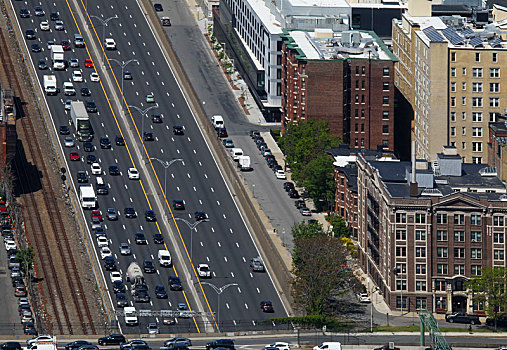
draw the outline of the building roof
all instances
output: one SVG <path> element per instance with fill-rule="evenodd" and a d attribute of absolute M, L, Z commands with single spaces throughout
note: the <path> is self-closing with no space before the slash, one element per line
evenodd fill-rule
<path fill-rule="evenodd" d="M 251 8 L 259 18 L 259 19 L 265 27 L 267 31 L 271 34 L 282 34 L 282 28 L 280 23 L 275 16 L 266 5 L 266 3 L 262 0 L 245 0 L 250 6 Z"/>
<path fill-rule="evenodd" d="M 291 5 L 295 7 L 299 6 L 306 7 L 323 7 L 342 8 L 346 8 L 350 7 L 349 3 L 345 0 L 287 0 Z"/>

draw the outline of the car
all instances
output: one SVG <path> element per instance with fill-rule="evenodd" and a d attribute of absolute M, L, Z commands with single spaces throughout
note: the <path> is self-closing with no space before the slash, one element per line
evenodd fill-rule
<path fill-rule="evenodd" d="M 98 218 L 94 217 L 92 217 L 91 220 L 91 226 L 92 230 L 94 230 L 101 227 L 101 222 Z"/>
<path fill-rule="evenodd" d="M 278 180 L 279 179 L 286 179 L 286 175 L 284 171 L 280 169 L 275 172 L 275 175 Z"/>
<path fill-rule="evenodd" d="M 31 47 L 31 51 L 35 53 L 38 53 L 42 51 L 42 50 L 39 44 L 32 44 Z"/>
<path fill-rule="evenodd" d="M 283 187 L 286 192 L 287 192 L 291 189 L 294 189 L 295 187 L 294 183 L 292 182 L 284 182 Z"/>
<path fill-rule="evenodd" d="M 113 292 L 116 293 L 124 293 L 126 292 L 126 288 L 122 281 L 120 280 L 116 280 L 112 282 L 113 288 Z M 119 273 L 117 272 L 111 272 L 114 273 Z"/>
<path fill-rule="evenodd" d="M 101 236 L 105 236 L 106 234 L 105 229 L 102 227 L 99 227 L 95 228 L 94 232 L 96 236 L 96 237 Z"/>
<path fill-rule="evenodd" d="M 368 294 L 366 293 L 359 293 L 356 295 L 359 302 L 362 303 L 371 303 L 371 300 Z"/>
<path fill-rule="evenodd" d="M 137 232 L 135 235 L 135 243 L 139 245 L 146 245 L 147 243 L 147 241 L 145 237 L 144 233 L 140 232 Z"/>
<path fill-rule="evenodd" d="M 170 290 L 177 291 L 183 290 L 182 289 L 182 284 L 180 278 L 175 276 L 169 276 L 168 279 L 168 283 Z"/>
<path fill-rule="evenodd" d="M 267 300 L 260 302 L 260 307 L 263 312 L 268 313 L 273 313 L 274 311 L 274 309 L 271 301 Z"/>
<path fill-rule="evenodd" d="M 59 14 L 56 12 L 52 12 L 50 15 L 50 19 L 51 21 L 55 21 L 59 19 Z"/>
<path fill-rule="evenodd" d="M 81 82 L 83 81 L 83 77 L 81 71 L 77 70 L 74 70 L 72 73 L 72 81 L 77 82 Z"/>
<path fill-rule="evenodd" d="M 91 164 L 97 161 L 97 159 L 95 155 L 93 154 L 89 154 L 86 156 L 86 160 L 87 164 Z"/>
<path fill-rule="evenodd" d="M 101 176 L 100 178 L 100 176 L 96 178 L 96 186 L 97 194 L 107 195 L 109 192 L 108 187 Z"/>
<path fill-rule="evenodd" d="M 144 132 L 143 135 L 143 140 L 146 141 L 154 141 L 154 136 L 152 132 Z"/>
<path fill-rule="evenodd" d="M 147 259 L 143 261 L 143 271 L 146 273 L 155 273 L 156 271 L 155 266 L 152 260 L 148 259 Z M 137 240 L 137 237 L 136 238 Z M 137 244 L 137 241 L 136 242 Z"/>
<path fill-rule="evenodd" d="M 263 272 L 265 271 L 265 267 L 263 263 L 263 260 L 259 257 L 255 257 L 257 258 L 252 258 L 250 261 L 250 268 L 255 272 Z"/>
<path fill-rule="evenodd" d="M 91 95 L 91 91 L 86 87 L 84 87 L 80 89 L 81 96 L 89 96 Z"/>
<path fill-rule="evenodd" d="M 11 249 L 15 249 L 17 247 L 15 241 L 11 239 L 7 240 L 4 241 L 5 248 L 7 251 Z"/>
<path fill-rule="evenodd" d="M 173 134 L 176 135 L 184 135 L 184 130 L 183 126 L 178 125 L 174 125 L 176 126 L 173 126 Z"/>
<path fill-rule="evenodd" d="M 199 277 L 204 278 L 211 278 L 211 271 L 208 264 L 206 264 L 202 263 L 197 266 L 197 270 Z"/>
<path fill-rule="evenodd" d="M 502 315 L 498 315 L 496 319 L 496 326 L 501 328 L 503 328 L 507 327 L 507 314 L 500 314 Z M 488 317 L 485 322 L 487 326 L 492 327 L 494 327 L 495 325 L 495 318 L 490 318 Z"/>
<path fill-rule="evenodd" d="M 159 114 L 153 114 L 152 117 L 152 122 L 155 123 L 162 123 L 162 116 Z"/>
<path fill-rule="evenodd" d="M 263 157 L 265 157 L 265 158 L 272 155 L 271 150 L 267 148 L 265 148 L 262 152 Z"/>
<path fill-rule="evenodd" d="M 118 166 L 116 165 L 112 165 L 110 166 L 109 167 L 109 174 L 112 176 L 116 176 L 120 175 L 120 171 Z"/>
<path fill-rule="evenodd" d="M 115 50 L 116 48 L 116 43 L 114 39 L 112 38 L 105 38 L 105 46 L 106 50 Z"/>
<path fill-rule="evenodd" d="M 310 209 L 304 206 L 300 208 L 299 207 L 299 211 L 301 215 L 306 216 L 310 216 L 312 215 Z"/>
<path fill-rule="evenodd" d="M 185 209 L 185 205 L 183 200 L 179 199 L 175 199 L 174 201 L 173 199 L 173 208 L 176 210 L 183 210 Z"/>
<path fill-rule="evenodd" d="M 88 113 L 95 113 L 97 112 L 97 108 L 96 104 L 94 100 L 86 100 L 85 105 L 86 109 Z M 109 146 L 110 148 L 110 143 Z"/>
<path fill-rule="evenodd" d="M 93 68 L 94 66 L 93 62 L 92 60 L 88 58 L 89 59 L 85 59 L 84 64 L 85 67 L 88 68 Z"/>
<path fill-rule="evenodd" d="M 121 273 L 117 271 L 112 271 L 114 272 L 110 272 L 110 277 L 111 283 L 115 283 L 113 282 L 118 281 L 122 282 L 122 277 Z"/>
<path fill-rule="evenodd" d="M 47 43 L 47 50 L 51 50 L 53 44 L 54 46 L 55 42 L 52 40 L 48 40 Z"/>
<path fill-rule="evenodd" d="M 306 204 L 304 200 L 296 200 L 295 203 L 295 205 L 298 210 L 303 207 L 306 207 Z"/>
<path fill-rule="evenodd" d="M 34 7 L 34 15 L 40 17 L 45 15 L 45 13 L 41 6 L 38 5 Z"/>
<path fill-rule="evenodd" d="M 26 8 L 21 8 L 19 12 L 20 17 L 23 18 L 29 18 L 30 16 L 30 11 Z"/>
<path fill-rule="evenodd" d="M 64 143 L 65 147 L 74 147 L 75 143 L 74 144 L 74 139 L 70 136 L 68 136 L 64 138 Z"/>
<path fill-rule="evenodd" d="M 103 220 L 102 213 L 99 209 L 95 209 L 91 211 L 91 216 L 92 218 L 96 218 L 100 221 L 102 222 Z"/>
<path fill-rule="evenodd" d="M 83 148 L 85 152 L 93 152 L 95 149 L 94 145 L 90 142 L 88 141 L 83 143 Z"/>
<path fill-rule="evenodd" d="M 123 137 L 118 135 L 115 138 L 115 144 L 118 146 L 125 146 L 125 142 Z"/>
<path fill-rule="evenodd" d="M 132 207 L 126 207 L 124 210 L 124 214 L 126 218 L 133 218 L 137 217 L 137 214 L 134 208 Z"/>
<path fill-rule="evenodd" d="M 265 348 L 266 349 L 281 350 L 290 350 L 290 346 L 288 343 L 284 342 L 274 342 L 276 343 L 266 345 Z M 331 350 L 335 350 L 337 349 L 333 349 Z"/>
<path fill-rule="evenodd" d="M 48 66 L 45 59 L 39 59 L 38 68 L 40 70 L 44 70 L 48 69 Z"/>
<path fill-rule="evenodd" d="M 70 133 L 70 129 L 68 125 L 60 125 L 59 128 L 59 133 L 62 135 L 69 135 Z"/>
<path fill-rule="evenodd" d="M 71 49 L 71 45 L 69 41 L 67 40 L 62 40 L 60 43 L 60 44 L 65 52 L 66 51 L 67 51 Z"/>
<path fill-rule="evenodd" d="M 133 349 L 133 347 L 140 346 L 148 346 L 148 344 L 143 340 L 135 339 L 121 344 L 120 343 L 120 348 L 121 350 L 126 349 Z"/>
<path fill-rule="evenodd" d="M 100 175 L 102 174 L 102 170 L 100 164 L 98 163 L 93 163 L 91 166 L 91 171 L 92 175 Z"/>
<path fill-rule="evenodd" d="M 126 80 L 132 80 L 132 76 L 131 72 L 127 71 L 124 71 L 123 75 L 123 79 Z"/>
<path fill-rule="evenodd" d="M 298 191 L 294 189 L 295 190 L 290 190 L 289 193 L 288 192 L 290 198 L 297 199 L 300 197 Z"/>
<path fill-rule="evenodd" d="M 116 306 L 121 308 L 122 307 L 128 306 L 128 301 L 125 293 L 121 292 L 117 292 L 119 293 L 116 293 Z"/>
<path fill-rule="evenodd" d="M 22 350 L 21 344 L 18 342 L 13 341 L 9 341 L 9 342 L 2 343 L 0 346 L 0 349 L 5 350 Z"/>
<path fill-rule="evenodd" d="M 164 244 L 164 239 L 162 234 L 160 233 L 156 233 L 153 235 L 154 243 L 157 244 Z"/>
<path fill-rule="evenodd" d="M 108 137 L 101 137 L 100 140 L 100 147 L 103 149 L 110 149 L 111 147 L 111 142 Z"/>
<path fill-rule="evenodd" d="M 223 145 L 227 148 L 234 148 L 234 144 L 232 139 L 224 139 L 223 141 Z"/>
<path fill-rule="evenodd" d="M 70 58 L 69 62 L 69 66 L 72 68 L 78 68 L 79 66 L 79 60 L 76 58 Z"/>
<path fill-rule="evenodd" d="M 396 347 L 392 347 L 388 344 L 385 345 L 380 347 L 378 347 L 373 350 L 400 350 L 400 348 Z"/>
<path fill-rule="evenodd" d="M 153 103 L 155 102 L 154 97 L 154 95 L 152 94 L 147 94 L 145 98 L 147 104 L 148 103 Z"/>
<path fill-rule="evenodd" d="M 101 258 L 103 261 L 107 256 L 112 256 L 112 253 L 109 247 L 105 246 L 103 248 L 102 246 L 100 252 Z"/>
<path fill-rule="evenodd" d="M 187 346 L 187 347 L 192 346 L 192 343 L 190 339 L 183 337 L 174 337 L 170 339 L 165 341 L 164 342 L 164 347 L 175 347 L 173 346 L 177 343 L 181 343 Z"/>
<path fill-rule="evenodd" d="M 161 299 L 167 299 L 168 297 L 167 293 L 164 286 L 162 285 L 156 285 L 155 290 L 156 298 Z"/>
<path fill-rule="evenodd" d="M 74 87 L 72 83 L 73 82 L 64 82 L 63 85 L 64 95 L 67 96 L 72 96 L 76 94 L 75 88 Z"/>
<path fill-rule="evenodd" d="M 149 334 L 159 334 L 160 332 L 157 324 L 155 323 L 149 323 L 147 327 L 148 333 Z"/>
<path fill-rule="evenodd" d="M 466 313 L 460 312 L 450 314 L 446 314 L 445 318 L 446 322 L 453 323 L 462 323 L 474 325 L 480 325 L 481 323 L 478 315 L 471 315 Z"/>
<path fill-rule="evenodd" d="M 62 20 L 56 20 L 55 23 L 55 30 L 60 31 L 64 30 L 64 24 Z"/>
<path fill-rule="evenodd" d="M 25 286 L 20 286 L 22 285 L 18 286 L 15 289 L 14 295 L 17 297 L 26 297 L 27 295 L 27 290 Z"/>
<path fill-rule="evenodd" d="M 71 99 L 67 99 L 65 102 L 64 108 L 66 109 L 64 110 L 70 110 L 71 108 L 72 101 Z"/>
<path fill-rule="evenodd" d="M 145 220 L 151 222 L 156 221 L 156 215 L 154 211 L 152 210 L 146 210 L 145 213 Z"/>
<path fill-rule="evenodd" d="M 128 243 L 120 243 L 120 254 L 126 256 L 131 255 L 131 249 Z"/>
<path fill-rule="evenodd" d="M 27 40 L 34 40 L 36 38 L 35 33 L 36 32 L 32 29 L 27 29 L 25 32 L 25 36 Z"/>
<path fill-rule="evenodd" d="M 160 3 L 156 3 L 152 6 L 154 6 L 154 10 L 158 12 L 162 12 L 163 10 L 163 8 L 161 4 Z"/>
<path fill-rule="evenodd" d="M 164 317 L 162 323 L 165 325 L 175 325 L 176 323 L 176 319 L 173 317 Z"/>
<path fill-rule="evenodd" d="M 103 259 L 104 261 L 104 266 L 107 272 L 108 271 L 113 271 L 117 270 L 116 263 L 114 258 L 111 254 L 111 256 L 107 256 Z"/>
<path fill-rule="evenodd" d="M 87 345 L 93 345 L 89 342 L 84 340 L 76 340 L 76 341 L 69 343 L 65 345 L 65 350 L 77 350 L 79 347 Z"/>
<path fill-rule="evenodd" d="M 201 211 L 196 211 L 194 214 L 194 218 L 198 221 L 206 220 L 207 218 L 207 216 L 205 212 Z"/>
<path fill-rule="evenodd" d="M 80 183 L 86 183 L 88 182 L 88 178 L 86 172 L 82 171 L 78 171 L 77 174 L 77 182 Z"/>
<path fill-rule="evenodd" d="M 229 350 L 233 350 L 235 349 L 234 345 L 234 341 L 230 339 L 219 339 L 207 343 L 206 346 L 206 350 L 208 350 L 220 348 L 224 348 Z"/>
<path fill-rule="evenodd" d="M 135 168 L 132 167 L 128 169 L 128 178 L 131 180 L 138 180 L 140 177 L 138 170 Z"/>
<path fill-rule="evenodd" d="M 218 137 L 222 138 L 224 137 L 228 137 L 228 134 L 226 128 L 219 128 L 217 131 L 217 133 Z"/>
<path fill-rule="evenodd" d="M 126 340 L 124 335 L 120 334 L 110 334 L 110 335 L 103 337 L 99 338 L 98 340 L 98 344 L 101 345 L 119 345 L 125 342 Z"/>
<path fill-rule="evenodd" d="M 90 75 L 90 81 L 94 82 L 98 82 L 100 81 L 100 77 L 99 76 L 96 72 L 92 72 Z"/>

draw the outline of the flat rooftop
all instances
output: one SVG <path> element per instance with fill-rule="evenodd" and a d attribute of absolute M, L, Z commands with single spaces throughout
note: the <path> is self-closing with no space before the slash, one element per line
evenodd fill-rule
<path fill-rule="evenodd" d="M 350 4 L 345 0 L 287 0 L 292 6 L 297 7 L 318 7 L 339 8 L 349 8 Z"/>

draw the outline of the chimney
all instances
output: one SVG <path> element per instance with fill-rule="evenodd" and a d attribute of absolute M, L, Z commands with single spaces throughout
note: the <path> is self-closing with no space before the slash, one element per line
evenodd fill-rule
<path fill-rule="evenodd" d="M 410 190 L 410 196 L 415 198 L 418 194 L 418 185 L 416 181 L 416 140 L 412 141 L 412 163 L 411 161 L 412 169 L 411 173 Z"/>

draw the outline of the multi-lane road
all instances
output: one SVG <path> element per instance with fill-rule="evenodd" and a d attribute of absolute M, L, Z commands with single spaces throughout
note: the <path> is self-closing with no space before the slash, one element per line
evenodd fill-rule
<path fill-rule="evenodd" d="M 135 260 L 141 265 L 146 258 L 156 262 L 158 249 L 164 249 L 164 245 L 154 243 L 153 234 L 162 233 L 165 239 L 165 246 L 172 254 L 175 261 L 174 268 L 157 268 L 157 273 L 145 275 L 152 299 L 149 304 L 133 304 L 139 310 L 176 310 L 178 303 L 185 303 L 190 309 L 205 313 L 193 319 L 178 319 L 178 325 L 170 327 L 191 332 L 216 330 L 216 324 L 210 314 L 218 311 L 217 293 L 210 287 L 200 283 L 190 264 L 191 253 L 194 267 L 201 263 L 209 264 L 212 271 L 211 283 L 219 287 L 230 284 L 238 284 L 225 290 L 220 298 L 220 330 L 258 329 L 272 326 L 259 321 L 268 318 L 287 315 L 268 273 L 252 273 L 248 261 L 259 254 L 257 249 L 205 141 L 144 14 L 138 2 L 111 1 L 106 4 L 96 0 L 82 2 L 16 1 L 12 2 L 22 34 L 28 29 L 35 30 L 35 39 L 25 41 L 41 86 L 45 74 L 55 74 L 61 92 L 56 96 L 47 96 L 46 100 L 56 132 L 61 125 L 67 125 L 74 131 L 69 112 L 64 109 L 65 99 L 94 100 L 98 108 L 98 113 L 90 113 L 95 134 L 93 152 L 85 152 L 82 143 L 77 141 L 75 147 L 63 147 L 64 135 L 58 135 L 67 158 L 73 188 L 77 188 L 76 174 L 80 169 L 87 172 L 90 183 L 96 182 L 85 159 L 90 153 L 95 155 L 102 168 L 104 178 L 109 188 L 109 195 L 98 196 L 99 206 L 104 215 L 107 208 L 113 207 L 119 212 L 119 220 L 114 222 L 105 220 L 103 224 L 119 269 L 125 275 L 128 265 Z M 117 50 L 106 51 L 106 57 L 120 61 L 137 60 L 124 68 L 132 73 L 133 79 L 124 81 L 124 98 L 127 105 L 133 105 L 143 109 L 156 105 L 157 109 L 149 111 L 145 121 L 136 109 L 118 105 L 121 82 L 121 68 L 111 60 L 103 70 L 101 46 L 102 28 L 101 21 L 93 16 L 110 20 L 104 31 L 105 36 L 116 40 Z M 79 68 L 68 68 L 64 71 L 53 71 L 47 43 L 51 40 L 58 44 L 63 40 L 71 41 L 71 49 L 65 52 L 65 59 L 75 58 L 79 59 Z M 164 167 L 150 157 L 166 161 L 181 157 L 184 162 L 175 162 L 167 171 L 167 199 L 170 206 L 173 199 L 182 199 L 185 203 L 185 210 L 172 211 L 169 207 L 157 207 L 155 198 L 164 190 Z M 210 220 L 199 225 L 194 232 L 191 252 L 190 231 L 187 226 L 173 220 L 176 216 L 194 222 L 194 211 L 204 210 Z M 82 70 L 84 82 L 73 82 L 78 95 L 69 97 L 63 95 L 63 82 L 71 80 L 73 70 Z M 183 279 L 184 292 L 168 291 L 167 276 L 177 274 Z M 162 332 L 170 332 L 161 323 L 161 317 L 141 317 L 139 328 L 143 333 L 148 322 L 158 321 Z M 142 155 L 135 148 L 142 149 L 140 134 L 142 128 L 154 134 L 155 140 L 144 142 L 145 150 Z M 164 284 L 169 294 L 169 299 L 155 299 L 154 286 Z M 275 314 L 264 314 L 258 304 L 263 300 L 273 301 Z M 132 166 L 141 169 L 141 181 L 127 179 L 127 169 Z M 74 33 L 83 33 L 87 48 L 75 48 L 73 44 Z M 158 221 L 154 223 L 144 221 L 144 211 L 151 208 L 157 213 Z M 119 245 L 123 242 L 130 243 L 133 255 L 120 257 Z M 143 232 L 148 239 L 148 245 L 135 245 L 134 237 L 135 232 Z M 55 30 L 55 22 L 48 19 L 54 11 L 64 23 L 64 30 Z M 129 206 L 134 207 L 139 215 L 134 219 L 126 219 L 122 211 Z M 113 144 L 111 149 L 100 149 L 99 140 L 103 135 L 109 137 Z M 111 176 L 108 172 L 109 165 L 119 165 L 121 176 Z M 154 112 L 163 115 L 163 123 L 155 125 L 150 117 Z M 182 125 L 185 129 L 185 135 L 173 135 L 173 125 Z M 116 146 L 115 135 L 124 135 L 127 146 Z M 78 161 L 68 161 L 70 151 L 77 151 L 82 158 Z M 38 70 L 39 59 L 45 59 L 50 68 L 46 70 Z M 34 16 L 35 5 L 40 5 L 45 12 L 45 16 Z M 96 70 L 101 78 L 100 82 L 90 82 L 90 74 Z M 22 19 L 19 15 L 22 7 L 30 10 L 30 17 Z M 89 97 L 80 96 L 81 87 L 88 87 L 92 93 Z M 42 31 L 40 24 L 44 20 L 50 21 L 50 31 Z M 96 68 L 84 68 L 84 61 L 90 57 Z M 42 52 L 31 52 L 31 46 L 36 43 L 42 48 Z M 154 94 L 155 103 L 146 103 L 146 94 Z M 118 317 L 123 331 L 128 332 L 122 317 Z M 104 276 L 110 289 L 109 272 L 104 271 Z M 90 221 L 90 211 L 84 211 L 85 218 Z M 115 294 L 111 291 L 111 300 L 115 305 Z M 93 232 L 88 236 L 94 240 Z"/>

